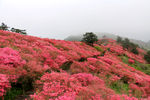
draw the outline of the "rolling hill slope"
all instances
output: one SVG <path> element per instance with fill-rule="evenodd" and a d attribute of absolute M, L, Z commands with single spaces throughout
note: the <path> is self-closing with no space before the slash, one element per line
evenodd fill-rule
<path fill-rule="evenodd" d="M 136 55 L 128 51 L 123 49 L 115 40 L 111 39 L 99 40 L 99 42 L 92 47 L 81 42 L 75 41 L 71 41 L 57 40 L 45 38 L 41 38 L 30 36 L 21 35 L 17 33 L 14 33 L 0 30 L 0 94 L 0 98 L 7 100 L 14 99 L 25 92 L 32 90 L 35 94 L 32 94 L 28 100 L 139 100 L 137 99 L 146 100 L 150 100 L 150 66 L 143 58 L 146 52 L 138 47 L 139 55 Z"/>

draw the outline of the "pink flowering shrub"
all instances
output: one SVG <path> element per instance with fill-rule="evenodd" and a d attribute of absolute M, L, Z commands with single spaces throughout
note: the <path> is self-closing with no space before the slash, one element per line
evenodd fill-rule
<path fill-rule="evenodd" d="M 87 61 L 90 63 L 96 63 L 98 60 L 95 58 L 87 58 Z"/>
<path fill-rule="evenodd" d="M 37 96 L 37 98 L 52 99 L 52 100 L 58 98 L 58 100 L 62 98 L 65 98 L 65 94 L 72 94 L 73 96 L 75 90 L 76 91 L 77 91 L 81 88 L 75 88 L 76 85 L 80 87 L 81 85 L 77 83 L 79 81 L 75 80 L 77 79 L 71 78 L 70 77 L 67 73 L 63 73 L 59 74 L 59 73 L 52 72 L 51 74 L 47 73 L 41 77 L 41 81 L 37 82 L 37 86 L 39 86 L 41 87 L 37 89 L 40 89 L 37 91 L 41 91 L 37 94 L 35 94 L 32 96 L 31 97 L 35 99 L 36 99 Z"/>
<path fill-rule="evenodd" d="M 82 73 L 71 75 L 70 75 L 66 73 L 57 73 L 53 72 L 51 73 L 44 73 L 46 74 L 41 77 L 41 80 L 37 81 L 37 85 L 38 89 L 36 93 L 37 94 L 31 95 L 32 96 L 30 97 L 36 100 L 38 100 L 38 98 L 48 99 L 53 100 L 60 100 L 64 98 L 66 98 L 66 100 L 70 100 L 72 97 L 72 100 L 75 100 L 75 98 L 79 98 L 78 99 L 82 97 L 82 98 L 87 99 L 93 98 L 95 100 L 97 98 L 101 98 L 101 94 L 106 95 L 107 93 L 111 94 L 115 94 L 114 93 L 111 89 L 106 88 L 105 85 L 104 81 L 97 77 L 90 74 Z M 87 92 L 88 94 L 88 95 L 86 94 Z"/>
<path fill-rule="evenodd" d="M 9 77 L 8 79 L 7 75 L 3 74 L 0 74 L 0 97 L 5 95 L 7 90 L 10 88 L 11 88 L 11 86 L 9 82 Z"/>
<path fill-rule="evenodd" d="M 110 65 L 114 64 L 112 63 L 114 62 L 110 59 L 105 57 L 99 57 L 99 58 Z"/>
<path fill-rule="evenodd" d="M 26 70 L 23 69 L 23 65 L 24 65 L 26 64 L 25 60 L 21 60 L 23 59 L 21 58 L 19 52 L 7 47 L 5 48 L 0 48 L 0 73 L 6 74 L 10 81 L 12 82 L 16 82 L 18 78 L 22 75 L 25 75 L 26 74 Z"/>
<path fill-rule="evenodd" d="M 17 67 L 19 65 L 25 64 L 25 61 L 22 60 L 18 52 L 10 48 L 6 47 L 7 48 L 0 48 L 0 64 L 8 65 L 13 67 Z"/>
<path fill-rule="evenodd" d="M 81 100 L 138 100 L 134 97 L 143 97 L 143 100 L 149 98 L 150 94 L 150 76 L 122 62 L 122 59 L 119 57 L 126 55 L 129 59 L 129 63 L 133 64 L 137 62 L 144 64 L 147 62 L 143 59 L 145 51 L 139 48 L 138 47 L 139 55 L 136 55 L 128 51 L 123 49 L 121 45 L 117 44 L 115 40 L 109 39 L 105 39 L 101 40 L 96 44 L 93 45 L 100 47 L 102 51 L 99 51 L 92 47 L 85 44 L 85 43 L 74 41 L 75 42 L 70 41 L 58 40 L 45 38 L 41 38 L 30 36 L 26 36 L 15 33 L 0 30 L 0 75 L 4 78 L 0 78 L 0 80 L 7 82 L 4 84 L 0 83 L 5 88 L 0 88 L 1 97 L 5 94 L 10 87 L 10 82 L 18 82 L 19 77 L 24 81 L 19 83 L 22 83 L 28 81 L 28 79 L 33 79 L 31 84 L 35 84 L 35 93 L 31 97 L 35 100 L 76 100 L 74 99 Z M 130 91 L 128 92 L 130 96 L 114 93 L 116 92 L 109 88 L 112 82 L 121 82 L 121 84 L 127 84 Z M 103 49 L 105 51 L 104 55 L 100 55 L 102 54 Z M 84 58 L 84 60 L 81 59 Z"/>
<path fill-rule="evenodd" d="M 115 75 L 111 77 L 111 81 L 113 82 L 121 79 L 121 78 Z"/>
<path fill-rule="evenodd" d="M 134 97 L 130 97 L 126 95 L 122 94 L 124 95 L 112 95 L 107 97 L 108 100 L 138 100 L 138 99 Z"/>
<path fill-rule="evenodd" d="M 68 61 L 66 58 L 66 57 L 60 55 L 58 56 L 57 57 L 55 60 L 56 63 L 60 66 L 64 63 Z"/>
<path fill-rule="evenodd" d="M 81 83 L 82 86 L 87 86 L 91 84 L 101 83 L 101 85 L 104 85 L 104 81 L 99 78 L 95 76 L 90 75 L 92 74 L 88 74 L 78 73 L 80 74 L 75 74 L 71 76 L 75 78 Z"/>
<path fill-rule="evenodd" d="M 66 93 L 64 96 L 60 96 L 54 100 L 75 100 L 75 94 Z M 54 99 L 50 99 L 48 100 L 52 100 Z"/>
<path fill-rule="evenodd" d="M 87 64 L 86 62 L 79 62 L 75 61 L 71 64 L 70 69 L 71 70 L 69 70 L 71 74 L 81 73 L 86 72 L 88 72 L 89 71 L 87 67 L 86 68 Z"/>

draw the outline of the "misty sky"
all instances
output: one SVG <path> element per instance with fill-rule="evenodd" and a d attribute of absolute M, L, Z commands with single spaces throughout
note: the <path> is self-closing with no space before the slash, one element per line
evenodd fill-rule
<path fill-rule="evenodd" d="M 81 33 L 90 32 L 104 32 L 113 33 L 118 35 L 146 41 L 150 40 L 150 0 L 0 0 L 0 23 L 3 22 L 7 24 L 8 26 L 22 29 L 26 29 L 29 35 L 52 38 L 61 39 L 63 39 L 70 35 L 81 34 Z"/>

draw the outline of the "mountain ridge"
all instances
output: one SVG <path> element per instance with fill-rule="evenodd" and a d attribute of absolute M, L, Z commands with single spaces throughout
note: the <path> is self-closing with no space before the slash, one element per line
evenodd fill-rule
<path fill-rule="evenodd" d="M 141 40 L 131 39 L 129 38 L 130 41 L 136 44 L 137 44 L 142 48 L 150 50 L 150 41 L 146 42 L 145 42 Z M 117 35 L 109 33 L 106 33 L 102 32 L 104 33 L 95 32 L 95 33 L 98 37 L 99 38 L 103 38 L 103 36 L 106 36 L 107 38 L 111 38 L 116 40 L 118 38 L 116 37 L 120 35 Z M 80 35 L 73 35 L 69 36 L 63 40 L 74 41 L 81 41 L 83 37 L 83 34 L 78 34 Z M 125 38 L 127 37 L 122 37 L 122 36 L 120 37 Z"/>

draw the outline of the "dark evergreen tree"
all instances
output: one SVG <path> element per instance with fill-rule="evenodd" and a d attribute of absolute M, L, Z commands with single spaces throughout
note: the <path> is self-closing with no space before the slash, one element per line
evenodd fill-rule
<path fill-rule="evenodd" d="M 6 24 L 2 23 L 0 27 L 0 30 L 3 30 L 8 31 L 9 29 L 7 28 L 9 28 Z"/>
<path fill-rule="evenodd" d="M 124 41 L 122 41 L 122 45 L 124 49 L 129 49 L 130 44 L 130 40 L 127 38 L 126 37 Z"/>
<path fill-rule="evenodd" d="M 117 42 L 120 43 L 122 42 L 122 39 L 119 35 L 117 38 Z"/>
<path fill-rule="evenodd" d="M 125 43 L 129 44 L 130 42 L 131 41 L 127 38 L 124 39 Z"/>
<path fill-rule="evenodd" d="M 97 35 L 92 32 L 88 32 L 84 34 L 82 40 L 84 42 L 89 45 L 93 46 L 93 43 L 97 41 L 98 41 L 98 37 L 96 36 Z"/>

